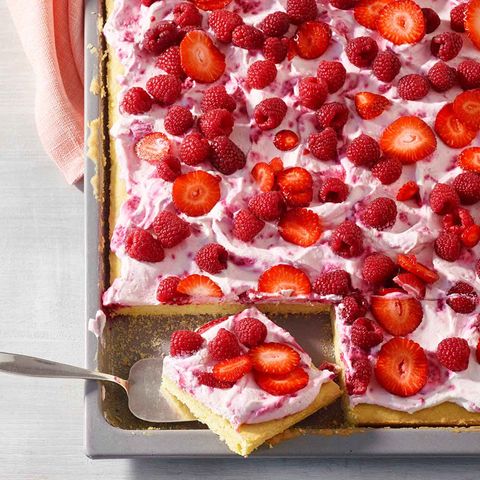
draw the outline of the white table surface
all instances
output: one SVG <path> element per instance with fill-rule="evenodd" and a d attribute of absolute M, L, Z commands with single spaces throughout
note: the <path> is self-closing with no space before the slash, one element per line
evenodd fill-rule
<path fill-rule="evenodd" d="M 0 31 L 0 303 L 2 311 L 0 322 L 0 350 L 28 354 L 79 365 L 83 364 L 84 299 L 83 234 L 83 194 L 79 189 L 67 185 L 60 174 L 44 153 L 36 135 L 33 112 L 34 98 L 34 83 L 31 71 L 17 39 L 5 5 L 0 2 L 0 17 L 3 21 Z M 182 479 L 197 478 L 239 478 L 304 479 L 308 478 L 395 479 L 479 479 L 480 463 L 474 459 L 404 459 L 362 460 L 348 459 L 326 460 L 169 460 L 89 460 L 83 454 L 83 386 L 82 382 L 17 377 L 0 374 L 0 480 L 89 480 L 98 478 L 110 480 L 178 478 Z"/>

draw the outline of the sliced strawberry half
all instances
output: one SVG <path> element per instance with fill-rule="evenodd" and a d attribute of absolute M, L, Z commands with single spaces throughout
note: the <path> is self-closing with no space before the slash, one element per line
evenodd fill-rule
<path fill-rule="evenodd" d="M 148 134 L 138 141 L 135 146 L 135 152 L 138 157 L 143 160 L 154 163 L 159 161 L 170 152 L 171 147 L 171 143 L 165 134 L 158 132 L 155 132 Z"/>
<path fill-rule="evenodd" d="M 309 188 L 305 190 L 300 192 L 294 192 L 287 190 L 282 191 L 286 202 L 287 206 L 292 207 L 307 207 L 312 202 L 313 198 L 313 188 Z"/>
<path fill-rule="evenodd" d="M 458 155 L 457 162 L 458 166 L 464 170 L 468 171 L 472 171 L 480 174 L 480 147 L 469 147 L 464 150 Z"/>
<path fill-rule="evenodd" d="M 223 293 L 221 289 L 215 282 L 205 275 L 193 274 L 186 277 L 180 281 L 177 287 L 177 291 L 186 295 L 193 297 L 212 297 L 219 298 L 223 296 Z"/>
<path fill-rule="evenodd" d="M 409 255 L 399 254 L 397 257 L 397 264 L 405 270 L 415 275 L 421 279 L 425 282 L 430 284 L 436 282 L 439 278 L 438 274 L 434 270 L 430 269 L 417 261 L 414 255 Z"/>
<path fill-rule="evenodd" d="M 194 171 L 177 177 L 173 184 L 172 195 L 175 206 L 182 212 L 189 216 L 197 217 L 208 213 L 216 204 L 219 200 L 221 195 L 219 178 L 203 171 Z"/>
<path fill-rule="evenodd" d="M 475 46 L 480 50 L 480 0 L 469 0 L 465 15 L 465 28 L 470 39 Z"/>
<path fill-rule="evenodd" d="M 380 325 L 390 334 L 396 336 L 403 336 L 412 332 L 418 327 L 422 320 L 423 316 L 423 312 L 421 304 L 416 298 L 407 297 L 373 296 L 371 300 L 371 310 L 373 315 Z"/>
<path fill-rule="evenodd" d="M 445 144 L 452 148 L 462 148 L 471 143 L 476 136 L 476 130 L 471 129 L 467 126 L 455 115 L 452 104 L 448 103 L 442 107 L 442 109 L 437 114 L 434 127 L 437 134 Z"/>
<path fill-rule="evenodd" d="M 413 0 L 398 0 L 389 3 L 379 12 L 376 24 L 377 29 L 381 36 L 397 45 L 406 44 L 413 44 L 418 42 L 425 36 L 425 20 L 421 9 Z"/>
<path fill-rule="evenodd" d="M 300 364 L 300 356 L 298 352 L 291 347 L 285 344 L 273 342 L 264 343 L 251 349 L 249 353 L 255 371 L 271 375 L 286 375 L 295 369 Z"/>
<path fill-rule="evenodd" d="M 406 201 L 411 199 L 415 197 L 419 194 L 419 187 L 417 183 L 413 181 L 409 181 L 400 187 L 397 193 L 396 198 L 398 201 Z"/>
<path fill-rule="evenodd" d="M 314 212 L 305 208 L 294 208 L 287 211 L 281 218 L 278 224 L 278 229 L 281 236 L 286 241 L 303 247 L 307 247 L 316 243 L 319 239 L 323 230 L 321 221 L 319 216 Z"/>
<path fill-rule="evenodd" d="M 476 89 L 474 90 L 468 90 L 457 95 L 453 103 L 453 110 L 456 117 L 469 128 L 473 130 L 478 130 L 480 127 L 480 89 Z"/>
<path fill-rule="evenodd" d="M 354 16 L 357 22 L 361 25 L 372 30 L 376 30 L 377 26 L 377 20 L 380 12 L 386 5 L 393 0 L 361 0 L 354 6 Z"/>
<path fill-rule="evenodd" d="M 299 139 L 298 135 L 294 132 L 290 130 L 282 130 L 277 132 L 273 140 L 274 145 L 278 150 L 283 151 L 288 151 L 293 149 L 297 147 L 299 143 Z"/>
<path fill-rule="evenodd" d="M 406 292 L 413 295 L 419 299 L 424 299 L 426 292 L 426 287 L 424 282 L 417 276 L 409 272 L 401 273 L 393 278 L 393 282 L 398 285 Z"/>
<path fill-rule="evenodd" d="M 307 275 L 301 270 L 290 265 L 280 264 L 270 268 L 261 274 L 258 281 L 258 291 L 262 292 L 275 294 L 276 293 L 288 292 L 292 296 L 303 295 L 307 295 L 311 293 L 311 284 Z"/>
<path fill-rule="evenodd" d="M 194 30 L 187 33 L 180 43 L 180 53 L 181 65 L 186 74 L 195 80 L 201 83 L 212 83 L 219 79 L 224 72 L 226 64 L 224 55 L 220 52 L 211 39 L 206 33 L 200 30 Z"/>
<path fill-rule="evenodd" d="M 380 139 L 380 146 L 383 152 L 388 156 L 395 157 L 405 164 L 410 164 L 425 158 L 434 152 L 437 146 L 435 136 L 432 130 L 424 121 L 417 117 L 411 116 L 403 116 L 391 123 L 383 132 Z"/>
<path fill-rule="evenodd" d="M 277 183 L 282 193 L 287 192 L 293 193 L 297 193 L 305 191 L 311 189 L 313 186 L 313 180 L 311 174 L 305 169 L 301 167 L 291 167 L 281 171 L 277 175 Z"/>
<path fill-rule="evenodd" d="M 228 5 L 233 0 L 193 0 L 193 3 L 200 9 L 205 11 L 209 11 L 221 9 Z"/>
<path fill-rule="evenodd" d="M 420 391 L 426 384 L 428 379 L 428 359 L 422 347 L 414 341 L 403 338 L 393 338 L 384 344 L 380 350 L 374 370 L 377 380 L 382 387 L 389 392 L 395 395 L 406 397 L 414 395 Z"/>
<path fill-rule="evenodd" d="M 300 367 L 296 367 L 293 371 L 286 375 L 282 376 L 273 376 L 261 373 L 255 373 L 254 375 L 255 381 L 260 388 L 270 394 L 278 396 L 291 394 L 304 388 L 309 383 L 309 377 L 307 372 Z"/>
<path fill-rule="evenodd" d="M 203 333 L 211 328 L 216 325 L 223 322 L 224 321 L 228 318 L 226 315 L 225 317 L 221 317 L 216 319 L 214 319 L 202 325 L 195 330 L 199 334 Z"/>
<path fill-rule="evenodd" d="M 220 362 L 215 365 L 212 372 L 215 379 L 228 382 L 235 382 L 252 370 L 253 363 L 249 355 L 241 355 Z"/>
<path fill-rule="evenodd" d="M 322 55 L 327 49 L 329 45 L 332 33 L 330 27 L 325 23 L 317 21 L 307 21 L 300 25 L 294 37 L 296 53 L 301 57 L 305 59 L 315 59 Z"/>
<path fill-rule="evenodd" d="M 274 157 L 269 163 L 269 164 L 275 173 L 277 173 L 283 170 L 284 166 L 283 162 L 280 157 Z"/>
<path fill-rule="evenodd" d="M 354 101 L 357 112 L 361 118 L 366 119 L 372 119 L 377 117 L 382 114 L 384 110 L 390 106 L 391 102 L 385 97 L 381 95 L 370 92 L 360 92 L 355 94 Z"/>
<path fill-rule="evenodd" d="M 268 164 L 264 162 L 259 162 L 252 168 L 251 174 L 253 178 L 259 187 L 262 192 L 267 192 L 272 190 L 274 186 L 275 182 L 275 173 L 272 167 Z"/>
<path fill-rule="evenodd" d="M 461 234 L 461 240 L 463 244 L 466 248 L 472 248 L 476 246 L 480 241 L 480 225 L 471 225 L 464 230 Z"/>

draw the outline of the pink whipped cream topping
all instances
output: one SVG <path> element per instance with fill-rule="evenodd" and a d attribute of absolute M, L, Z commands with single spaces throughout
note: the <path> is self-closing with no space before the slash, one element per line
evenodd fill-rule
<path fill-rule="evenodd" d="M 309 406 L 317 396 L 323 384 L 331 379 L 333 373 L 328 370 L 319 370 L 312 365 L 312 361 L 308 354 L 300 347 L 289 333 L 277 325 L 256 309 L 252 307 L 230 317 L 201 334 L 205 341 L 204 346 L 192 356 L 178 357 L 167 356 L 164 360 L 163 371 L 165 375 L 176 383 L 179 387 L 193 396 L 216 413 L 227 419 L 235 428 L 243 424 L 254 424 L 282 418 L 300 411 Z M 304 388 L 292 394 L 280 396 L 274 396 L 260 389 L 255 382 L 252 373 L 246 375 L 236 382 L 232 388 L 226 389 L 214 388 L 199 384 L 195 373 L 207 370 L 216 363 L 209 359 L 206 343 L 214 338 L 220 328 L 231 331 L 236 320 L 247 317 L 253 317 L 264 323 L 267 328 L 266 342 L 276 342 L 285 344 L 295 349 L 300 354 L 301 360 L 300 366 L 309 374 L 309 382 Z"/>

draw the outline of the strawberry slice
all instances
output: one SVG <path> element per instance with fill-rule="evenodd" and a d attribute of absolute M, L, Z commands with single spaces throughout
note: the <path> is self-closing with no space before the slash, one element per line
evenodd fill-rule
<path fill-rule="evenodd" d="M 273 157 L 269 164 L 275 173 L 277 173 L 283 170 L 284 166 L 283 162 L 280 157 Z"/>
<path fill-rule="evenodd" d="M 473 248 L 479 243 L 480 239 L 480 225 L 471 225 L 462 232 L 461 236 L 461 240 L 463 244 L 466 248 Z"/>
<path fill-rule="evenodd" d="M 404 294 L 404 290 L 400 288 L 394 287 L 381 287 L 376 291 L 377 295 L 383 296 L 386 295 L 395 293 Z"/>
<path fill-rule="evenodd" d="M 316 243 L 319 239 L 323 230 L 320 218 L 317 214 L 312 211 L 305 208 L 294 208 L 287 211 L 281 218 L 278 224 L 279 233 L 285 241 L 304 247 L 310 246 Z"/>
<path fill-rule="evenodd" d="M 296 193 L 303 192 L 312 188 L 313 186 L 313 180 L 311 174 L 305 169 L 301 167 L 291 167 L 281 171 L 277 175 L 277 183 L 282 193 L 288 192 L 291 193 Z"/>
<path fill-rule="evenodd" d="M 285 292 L 292 296 L 303 295 L 307 295 L 311 293 L 311 284 L 307 275 L 301 270 L 290 265 L 283 264 L 279 264 L 268 269 L 259 276 L 258 283 L 258 291 L 266 293 L 273 293 L 273 294 Z"/>
<path fill-rule="evenodd" d="M 307 59 L 315 59 L 322 55 L 327 49 L 329 45 L 332 33 L 330 27 L 325 23 L 317 21 L 307 21 L 300 25 L 294 37 L 296 53 L 302 58 Z"/>
<path fill-rule="evenodd" d="M 355 94 L 354 101 L 357 112 L 361 118 L 366 119 L 372 119 L 377 117 L 383 113 L 383 112 L 391 103 L 387 98 L 381 95 L 369 92 L 360 92 Z"/>
<path fill-rule="evenodd" d="M 468 35 L 473 44 L 480 50 L 480 0 L 469 0 L 465 15 L 465 28 Z"/>
<path fill-rule="evenodd" d="M 453 107 L 451 103 L 444 105 L 437 115 L 434 127 L 435 131 L 445 144 L 452 148 L 461 148 L 467 146 L 476 136 L 476 130 L 471 129 L 459 120 L 454 113 Z"/>
<path fill-rule="evenodd" d="M 275 136 L 273 140 L 274 145 L 278 150 L 283 151 L 288 151 L 296 148 L 299 143 L 299 139 L 298 135 L 294 132 L 290 130 L 280 130 Z"/>
<path fill-rule="evenodd" d="M 275 173 L 272 167 L 268 164 L 264 162 L 259 162 L 252 168 L 251 174 L 257 184 L 262 192 L 268 192 L 272 190 L 274 186 L 275 182 Z"/>
<path fill-rule="evenodd" d="M 214 82 L 220 78 L 224 72 L 225 68 L 225 57 L 214 44 L 210 37 L 204 32 L 200 30 L 194 30 L 187 33 L 180 43 L 180 53 L 181 65 L 186 74 L 195 80 L 201 83 L 210 83 Z"/>
<path fill-rule="evenodd" d="M 155 132 L 148 134 L 138 141 L 135 146 L 135 154 L 141 159 L 153 163 L 160 161 L 164 156 L 170 152 L 171 147 L 171 143 L 165 134 L 158 132 Z"/>
<path fill-rule="evenodd" d="M 401 287 L 408 293 L 413 295 L 419 299 L 424 299 L 426 292 L 426 287 L 424 282 L 420 278 L 415 275 L 411 273 L 407 272 L 408 273 L 401 273 L 393 278 L 393 282 Z"/>
<path fill-rule="evenodd" d="M 476 89 L 474 90 L 468 90 L 457 95 L 453 103 L 453 110 L 456 117 L 469 128 L 473 130 L 478 130 L 480 127 L 480 89 Z"/>
<path fill-rule="evenodd" d="M 313 196 L 313 188 L 310 188 L 300 192 L 291 192 L 290 190 L 286 190 L 282 192 L 284 196 L 286 204 L 290 207 L 307 207 L 312 202 Z"/>
<path fill-rule="evenodd" d="M 398 0 L 389 3 L 379 12 L 376 24 L 377 29 L 381 36 L 397 45 L 406 44 L 413 44 L 418 42 L 425 36 L 425 20 L 421 9 L 413 0 Z"/>
<path fill-rule="evenodd" d="M 396 198 L 398 201 L 405 201 L 409 200 L 413 198 L 419 194 L 419 188 L 417 183 L 413 181 L 409 181 L 400 187 L 397 193 Z"/>
<path fill-rule="evenodd" d="M 411 396 L 419 392 L 426 385 L 428 378 L 428 359 L 422 347 L 414 341 L 403 338 L 393 338 L 384 344 L 379 352 L 376 364 L 374 368 L 376 378 L 379 383 L 384 389 L 393 394 L 403 397 Z"/>
<path fill-rule="evenodd" d="M 223 296 L 223 293 L 221 289 L 215 282 L 205 275 L 193 274 L 181 280 L 177 286 L 177 291 L 186 295 L 193 297 L 214 297 L 219 298 Z"/>
<path fill-rule="evenodd" d="M 220 198 L 220 182 L 219 178 L 203 171 L 193 171 L 178 177 L 173 184 L 172 195 L 175 206 L 182 212 L 189 216 L 197 217 L 206 214 L 216 205 Z"/>
<path fill-rule="evenodd" d="M 434 152 L 436 148 L 436 138 L 432 130 L 424 121 L 417 117 L 411 116 L 405 116 L 399 118 L 390 124 L 383 132 L 380 139 L 380 147 L 387 156 L 395 157 L 405 164 L 410 164 L 425 158 Z"/>
<path fill-rule="evenodd" d="M 406 271 L 411 273 L 415 275 L 421 279 L 425 282 L 430 284 L 436 282 L 439 278 L 438 274 L 433 270 L 430 269 L 417 261 L 414 255 L 409 255 L 399 254 L 397 257 L 397 264 Z"/>
<path fill-rule="evenodd" d="M 300 356 L 298 352 L 291 347 L 285 344 L 273 342 L 261 344 L 251 349 L 249 353 L 253 365 L 253 369 L 258 372 L 273 375 L 285 375 L 293 371 L 300 364 Z"/>
<path fill-rule="evenodd" d="M 409 297 L 399 297 L 399 298 L 380 296 L 373 296 L 371 299 L 371 310 L 373 315 L 380 325 L 390 334 L 396 336 L 403 336 L 412 332 L 418 327 L 422 320 L 423 316 L 423 312 L 421 304 L 417 299 Z"/>
<path fill-rule="evenodd" d="M 212 372 L 215 379 L 228 382 L 235 382 L 251 371 L 253 364 L 251 358 L 247 355 L 242 355 L 219 362 L 215 365 Z"/>
<path fill-rule="evenodd" d="M 302 389 L 308 384 L 309 378 L 308 374 L 301 367 L 297 367 L 293 371 L 286 375 L 282 376 L 272 376 L 260 373 L 255 373 L 254 375 L 255 381 L 260 388 L 270 394 L 278 396 L 291 394 Z"/>
<path fill-rule="evenodd" d="M 464 150 L 459 154 L 457 158 L 457 162 L 458 166 L 464 170 L 468 171 L 472 171 L 480 174 L 480 147 L 469 147 Z"/>
<path fill-rule="evenodd" d="M 377 26 L 377 19 L 381 10 L 389 3 L 393 0 L 361 0 L 354 6 L 354 17 L 359 24 L 368 28 L 372 30 L 376 30 Z"/>
<path fill-rule="evenodd" d="M 203 333 L 211 328 L 216 325 L 223 322 L 224 321 L 228 318 L 226 315 L 225 317 L 221 317 L 216 319 L 214 319 L 202 325 L 195 330 L 199 334 Z"/>
<path fill-rule="evenodd" d="M 200 9 L 205 11 L 209 11 L 221 9 L 228 5 L 233 0 L 193 0 L 193 3 Z"/>

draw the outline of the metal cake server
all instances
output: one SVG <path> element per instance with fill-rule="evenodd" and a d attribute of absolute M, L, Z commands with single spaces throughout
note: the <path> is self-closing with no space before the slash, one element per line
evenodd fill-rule
<path fill-rule="evenodd" d="M 180 405 L 175 403 L 175 399 L 168 399 L 163 396 L 160 390 L 163 362 L 163 358 L 149 358 L 137 361 L 130 369 L 128 381 L 113 375 L 85 369 L 44 359 L 17 354 L 0 352 L 0 371 L 13 374 L 37 377 L 77 379 L 82 379 L 113 382 L 121 386 L 127 394 L 129 408 L 133 415 L 145 421 L 166 423 L 190 421 L 194 419 L 184 406 L 183 410 Z"/>

